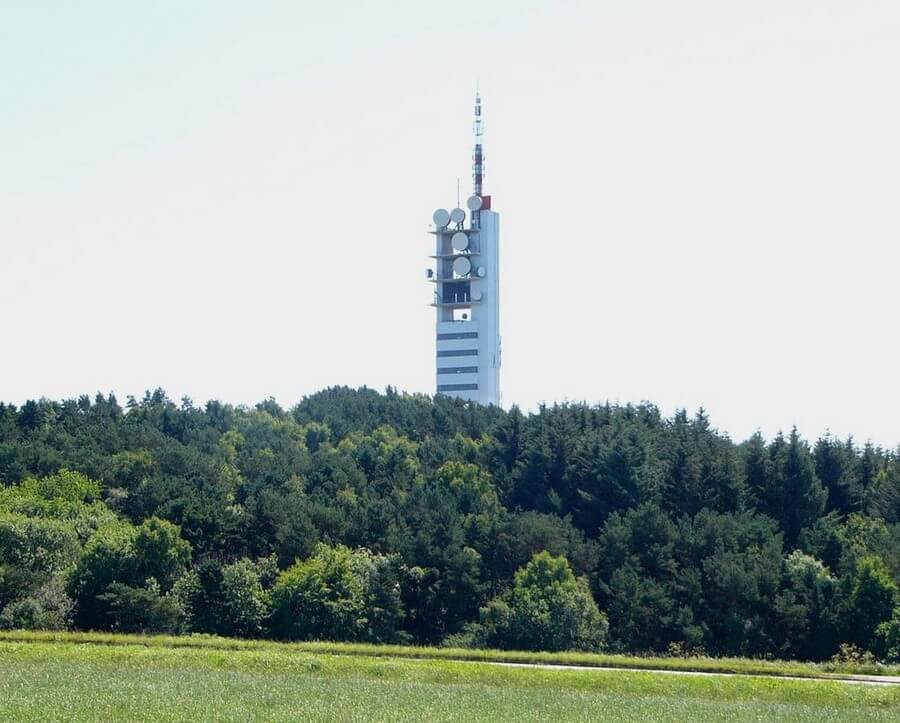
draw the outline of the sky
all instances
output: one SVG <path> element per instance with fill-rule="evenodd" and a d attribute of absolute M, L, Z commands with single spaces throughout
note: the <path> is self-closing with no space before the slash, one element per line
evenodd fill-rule
<path fill-rule="evenodd" d="M 285 407 L 330 384 L 433 393 L 434 312 L 425 278 L 432 210 L 455 205 L 458 177 L 464 198 L 471 188 L 471 113 L 476 82 L 484 100 L 486 187 L 501 218 L 502 405 L 530 409 L 556 401 L 655 402 L 663 413 L 706 408 L 713 425 L 737 440 L 797 427 L 810 440 L 825 432 L 895 448 L 900 442 L 900 345 L 897 322 L 900 257 L 900 4 L 893 0 L 629 0 L 477 2 L 125 1 L 0 1 L 0 400 L 57 399 L 113 391 L 120 399 L 162 386 L 170 397 L 248 404 L 273 396 Z"/>

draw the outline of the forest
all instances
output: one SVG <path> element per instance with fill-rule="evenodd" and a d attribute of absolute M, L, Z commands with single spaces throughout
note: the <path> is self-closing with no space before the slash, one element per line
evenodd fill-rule
<path fill-rule="evenodd" d="M 538 650 L 579 650 L 824 660 L 837 656 L 900 661 L 900 451 L 825 436 L 808 443 L 795 428 L 768 440 L 757 434 L 739 443 L 713 428 L 704 410 L 665 417 L 654 405 L 544 405 L 532 413 L 471 405 L 454 399 L 336 387 L 306 397 L 288 411 L 270 399 L 251 407 L 170 400 L 162 389 L 119 403 L 113 395 L 0 405 L 0 628 L 195 633 L 291 640 L 333 640 Z"/>

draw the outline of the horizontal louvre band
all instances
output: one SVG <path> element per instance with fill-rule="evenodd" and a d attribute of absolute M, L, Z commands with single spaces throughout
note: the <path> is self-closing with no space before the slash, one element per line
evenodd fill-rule
<path fill-rule="evenodd" d="M 446 384 L 444 385 L 438 385 L 437 390 L 438 392 L 451 391 L 478 391 L 478 384 Z"/>
<path fill-rule="evenodd" d="M 475 349 L 467 349 L 465 350 L 441 350 L 437 351 L 437 357 L 446 357 L 469 356 L 477 356 L 479 350 Z"/>
<path fill-rule="evenodd" d="M 462 367 L 455 367 L 437 368 L 437 374 L 440 375 L 464 374 L 469 373 L 478 373 L 478 366 L 464 366 Z"/>
<path fill-rule="evenodd" d="M 479 338 L 477 330 L 476 332 L 464 332 L 442 333 L 437 333 L 437 340 L 475 339 Z"/>

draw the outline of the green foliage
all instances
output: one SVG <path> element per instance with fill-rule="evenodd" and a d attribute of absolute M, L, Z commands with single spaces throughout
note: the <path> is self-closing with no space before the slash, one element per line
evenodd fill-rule
<path fill-rule="evenodd" d="M 62 588 L 64 576 L 81 552 L 77 536 L 71 524 L 60 520 L 28 517 L 14 513 L 0 513 L 0 618 L 0 627 L 31 627 L 37 629 L 66 629 L 70 618 L 71 602 L 55 593 Z"/>
<path fill-rule="evenodd" d="M 875 632 L 876 642 L 876 648 L 882 658 L 889 662 L 900 663 L 900 606 L 894 609 L 891 619 L 883 622 L 878 625 Z"/>
<path fill-rule="evenodd" d="M 39 478 L 30 477 L 17 484 L 4 488 L 0 486 L 0 513 L 7 512 L 33 518 L 68 521 L 83 543 L 98 527 L 115 521 L 115 516 L 100 500 L 100 484 L 77 472 L 63 469 L 55 474 Z"/>
<path fill-rule="evenodd" d="M 227 633 L 239 637 L 254 637 L 263 634 L 265 621 L 269 614 L 269 598 L 261 579 L 265 572 L 260 565 L 244 559 L 223 568 L 222 579 L 222 617 L 224 625 L 228 628 Z"/>
<path fill-rule="evenodd" d="M 447 461 L 436 471 L 435 483 L 450 493 L 455 499 L 455 506 L 462 514 L 472 514 L 486 512 L 499 505 L 495 487 L 489 476 L 476 465 L 454 461 Z"/>
<path fill-rule="evenodd" d="M 102 502 L 96 501 L 100 491 L 99 484 L 76 472 L 62 470 L 55 474 L 40 478 L 29 477 L 16 484 L 0 489 L 0 627 L 61 630 L 70 626 L 73 601 L 64 593 L 65 577 L 78 560 L 81 552 L 81 541 L 99 527 L 115 518 Z"/>
<path fill-rule="evenodd" d="M 863 503 L 864 492 L 861 478 L 860 461 L 853 446 L 852 440 L 842 443 L 827 435 L 816 442 L 813 452 L 816 474 L 828 492 L 827 508 L 835 511 L 846 514 L 860 510 Z"/>
<path fill-rule="evenodd" d="M 768 623 L 771 617 L 770 606 L 781 580 L 782 560 L 782 543 L 770 521 L 765 518 L 747 514 L 724 515 L 702 510 L 692 521 L 682 520 L 682 535 L 685 539 L 690 569 L 697 570 L 702 598 L 694 607 L 695 616 L 709 629 L 707 648 L 721 654 L 734 655 L 761 655 L 772 649 L 771 632 Z"/>
<path fill-rule="evenodd" d="M 684 586 L 676 553 L 680 530 L 657 505 L 645 504 L 623 514 L 617 513 L 609 518 L 600 536 L 599 577 L 597 584 L 601 591 L 601 599 L 612 618 L 620 623 L 613 627 L 613 639 L 617 647 L 635 650 L 665 650 L 673 641 L 686 642 L 689 648 L 700 644 L 702 633 L 692 629 L 690 615 L 682 614 L 676 591 Z"/>
<path fill-rule="evenodd" d="M 146 581 L 145 587 L 133 587 L 119 582 L 111 583 L 97 599 L 107 606 L 108 624 L 109 629 L 128 633 L 177 632 L 182 618 L 182 611 L 176 597 L 162 595 L 155 580 L 151 578 Z"/>
<path fill-rule="evenodd" d="M 709 423 L 704 411 L 700 410 L 693 420 L 689 420 L 686 413 L 682 409 L 675 416 L 671 423 L 664 457 L 667 467 L 664 497 L 664 506 L 675 515 L 693 515 L 704 509 L 713 509 L 720 512 L 739 512 L 744 509 L 748 494 L 737 451 L 728 440 L 709 433 Z"/>
<path fill-rule="evenodd" d="M 205 560 L 195 568 L 188 571 L 174 584 L 172 593 L 178 600 L 184 616 L 183 620 L 186 631 L 200 633 L 228 634 L 228 628 L 223 610 L 222 571 L 222 564 L 215 560 Z"/>
<path fill-rule="evenodd" d="M 190 545 L 180 537 L 178 528 L 168 522 L 153 518 L 136 527 L 124 523 L 103 528 L 90 539 L 69 579 L 69 593 L 76 602 L 75 624 L 84 629 L 105 629 L 117 625 L 120 615 L 131 615 L 131 603 L 152 593 L 147 582 L 153 580 L 152 589 L 167 593 L 184 569 L 190 557 Z"/>
<path fill-rule="evenodd" d="M 759 436 L 754 437 L 749 450 L 747 471 L 751 489 L 756 495 L 762 512 L 778 520 L 785 539 L 790 545 L 796 542 L 802 529 L 814 523 L 824 512 L 828 493 L 816 475 L 815 462 L 807 444 L 800 437 L 795 427 L 786 441 L 782 435 L 778 435 L 765 453 L 761 454 Z"/>
<path fill-rule="evenodd" d="M 609 616 L 609 644 L 613 649 L 828 659 L 843 641 L 883 650 L 876 628 L 890 619 L 886 579 L 900 583 L 899 452 L 824 437 L 811 446 L 795 431 L 766 442 L 759 434 L 740 445 L 713 429 L 704 411 L 665 418 L 654 405 L 552 405 L 527 414 L 448 399 L 340 387 L 309 396 L 287 411 L 270 398 L 250 408 L 169 400 L 159 388 L 120 407 L 113 395 L 27 402 L 22 408 L 0 404 L 0 608 L 15 625 L 181 629 L 246 637 L 269 635 L 359 640 L 474 641 L 479 619 L 509 625 L 518 571 L 543 551 L 568 560 L 576 580 L 586 576 L 594 600 Z M 304 572 L 283 578 L 274 608 L 275 579 L 300 559 Z M 52 604 L 47 591 L 64 589 L 76 604 L 70 615 L 64 599 Z M 519 605 L 540 620 L 540 596 Z M 289 611 L 295 603 L 320 617 L 301 619 Z M 878 573 L 863 572 L 869 556 L 884 562 Z M 318 557 L 324 548 L 336 556 L 330 568 Z"/>
<path fill-rule="evenodd" d="M 353 550 L 341 545 L 334 548 L 319 544 L 311 558 L 296 563 L 280 575 L 272 591 L 272 631 L 276 637 L 298 640 L 339 640 L 388 642 L 396 637 L 398 623 L 402 616 L 396 559 L 374 554 L 365 549 Z"/>
<path fill-rule="evenodd" d="M 547 551 L 554 555 L 566 557 L 578 574 L 587 575 L 595 569 L 597 562 L 597 546 L 595 542 L 586 540 L 583 533 L 573 525 L 568 518 L 561 518 L 555 515 L 530 511 L 511 513 L 498 509 L 484 514 L 474 515 L 467 521 L 467 536 L 480 558 L 483 575 L 487 580 L 490 595 L 494 596 L 507 586 L 518 569 L 525 566 L 537 552 Z"/>
<path fill-rule="evenodd" d="M 178 599 L 184 612 L 186 629 L 195 632 L 213 633 L 236 637 L 255 637 L 263 634 L 270 611 L 270 599 L 269 590 L 277 575 L 277 566 L 274 557 L 254 562 L 246 558 L 225 566 L 213 561 L 208 561 L 180 578 L 173 589 L 173 593 Z"/>
<path fill-rule="evenodd" d="M 611 615 L 613 643 L 617 648 L 632 650 L 664 650 L 673 642 L 689 650 L 699 647 L 721 654 L 762 654 L 772 649 L 772 603 L 781 581 L 782 544 L 770 519 L 749 513 L 721 514 L 704 509 L 696 515 L 673 521 L 655 505 L 646 505 L 610 518 L 600 536 L 600 564 L 597 584 L 601 603 Z"/>
<path fill-rule="evenodd" d="M 60 578 L 52 578 L 27 595 L 7 604 L 0 612 L 0 629 L 57 630 L 66 630 L 70 625 L 73 602 L 66 594 Z"/>
<path fill-rule="evenodd" d="M 80 473 L 64 469 L 56 474 L 40 478 L 29 478 L 18 484 L 0 491 L 0 507 L 19 508 L 31 506 L 29 511 L 33 514 L 38 511 L 52 517 L 65 517 L 72 509 L 98 499 L 100 495 L 100 486 L 98 482 L 89 479 Z"/>
<path fill-rule="evenodd" d="M 535 555 L 527 565 L 516 573 L 513 587 L 507 595 L 497 598 L 481 611 L 481 638 L 486 646 L 512 649 L 560 651 L 569 650 L 597 651 L 602 648 L 608 628 L 607 617 L 600 612 L 592 596 L 586 578 L 576 578 L 565 558 L 543 552 Z"/>
<path fill-rule="evenodd" d="M 785 657 L 801 659 L 819 659 L 826 657 L 835 644 L 835 625 L 832 608 L 836 585 L 830 571 L 817 559 L 796 549 L 784 559 L 782 590 L 775 596 L 774 609 L 776 620 L 776 635 L 780 644 L 779 653 Z"/>
<path fill-rule="evenodd" d="M 884 466 L 876 475 L 869 497 L 869 508 L 873 514 L 884 519 L 888 523 L 900 523 L 900 464 L 895 463 L 889 466 Z"/>
<path fill-rule="evenodd" d="M 134 537 L 133 550 L 135 567 L 132 580 L 138 581 L 153 578 L 164 592 L 170 590 L 172 585 L 183 572 L 191 556 L 191 545 L 181 538 L 179 528 L 167 521 L 152 518 L 137 527 Z"/>
<path fill-rule="evenodd" d="M 853 579 L 849 600 L 849 612 L 848 621 L 853 641 L 862 647 L 871 650 L 875 641 L 875 634 L 879 624 L 890 619 L 894 608 L 898 601 L 898 588 L 891 578 L 884 562 L 879 557 L 864 557 L 859 562 Z"/>
<path fill-rule="evenodd" d="M 134 580 L 137 562 L 134 558 L 134 547 L 135 528 L 124 523 L 114 526 L 108 526 L 100 530 L 90 539 L 69 579 L 68 593 L 76 602 L 75 624 L 81 629 L 105 629 L 109 624 L 108 616 L 109 608 L 100 598 L 114 582 Z"/>
<path fill-rule="evenodd" d="M 0 564 L 20 567 L 35 573 L 53 574 L 63 571 L 75 562 L 80 551 L 80 544 L 74 527 L 67 521 L 37 517 L 31 517 L 17 513 L 0 513 Z"/>

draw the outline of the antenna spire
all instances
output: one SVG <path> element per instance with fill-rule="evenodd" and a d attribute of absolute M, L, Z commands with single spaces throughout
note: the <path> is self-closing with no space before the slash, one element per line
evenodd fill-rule
<path fill-rule="evenodd" d="M 475 97 L 473 130 L 475 138 L 475 142 L 473 156 L 473 191 L 474 195 L 481 196 L 483 192 L 484 162 L 483 156 L 482 139 L 484 131 L 480 92 L 476 84 L 476 93 Z"/>

